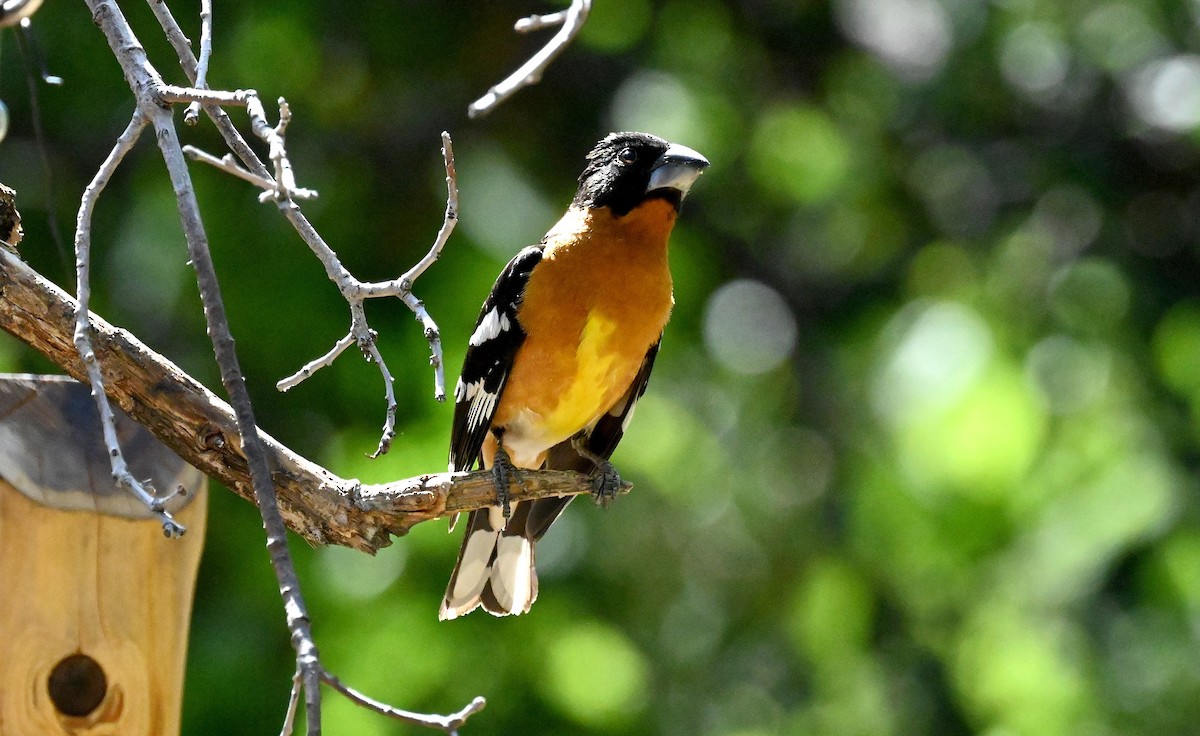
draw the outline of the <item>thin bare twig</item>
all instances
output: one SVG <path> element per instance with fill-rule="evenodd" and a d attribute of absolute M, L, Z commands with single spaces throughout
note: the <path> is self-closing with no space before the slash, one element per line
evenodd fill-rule
<path fill-rule="evenodd" d="M 344 684 L 337 677 L 322 669 L 322 680 L 353 702 L 372 711 L 409 724 L 427 727 L 443 731 L 449 734 L 456 734 L 469 717 L 484 709 L 487 701 L 482 697 L 476 697 L 473 701 L 456 713 L 448 715 L 421 714 L 400 709 L 375 700 Z"/>
<path fill-rule="evenodd" d="M 218 158 L 192 147 L 185 149 L 189 156 L 250 182 L 263 190 L 259 201 L 273 200 L 325 268 L 328 278 L 335 284 L 350 307 L 351 323 L 349 332 L 328 352 L 277 383 L 277 390 L 285 391 L 297 385 L 314 372 L 329 364 L 348 347 L 347 338 L 359 345 L 361 352 L 376 363 L 385 384 L 385 398 L 394 397 L 389 371 L 381 353 L 370 351 L 378 336 L 369 326 L 361 303 L 368 298 L 399 297 L 416 316 L 430 345 L 436 400 L 445 401 L 445 380 L 439 329 L 422 302 L 411 292 L 416 278 L 438 257 L 457 220 L 457 191 L 453 170 L 453 156 L 448 134 L 443 134 L 443 152 L 447 162 L 448 203 L 446 216 L 433 246 L 419 264 L 397 280 L 375 283 L 362 283 L 346 270 L 333 250 L 304 216 L 294 200 L 298 192 L 309 192 L 294 186 L 281 135 L 290 115 L 281 99 L 281 124 L 272 128 L 255 102 L 257 95 L 252 92 L 239 91 L 233 94 L 238 101 L 245 99 L 255 133 L 268 142 L 271 159 L 277 163 L 274 177 L 245 141 L 212 95 L 200 100 L 226 142 L 245 168 L 239 167 L 229 156 Z M 148 1 L 178 56 L 181 67 L 190 80 L 196 78 L 198 63 L 187 40 L 165 3 Z M 373 458 L 386 452 L 394 435 L 395 400 L 388 400 L 383 431 Z M 201 91 L 171 88 L 175 95 L 197 94 Z"/>
<path fill-rule="evenodd" d="M 580 31 L 590 10 L 592 0 L 572 0 L 571 6 L 563 12 L 545 15 L 534 15 L 518 20 L 514 27 L 517 32 L 523 33 L 560 24 L 559 30 L 544 47 L 508 77 L 489 89 L 487 93 L 468 106 L 468 116 L 473 119 L 487 114 L 522 88 L 538 83 L 546 69 L 565 49 Z"/>
<path fill-rule="evenodd" d="M 195 86 L 202 89 L 207 87 L 207 75 L 212 49 L 212 0 L 201 0 L 201 14 L 200 55 L 195 78 Z M 200 105 L 199 101 L 193 101 L 186 109 L 184 115 L 184 121 L 188 126 L 193 126 L 199 121 Z"/>
<path fill-rule="evenodd" d="M 227 153 L 219 159 L 191 145 L 183 145 L 183 152 L 191 159 L 205 163 L 250 183 L 265 190 L 274 190 L 275 182 L 271 179 L 259 176 L 237 164 L 232 154 Z"/>
<path fill-rule="evenodd" d="M 77 217 L 75 240 L 77 287 L 77 302 L 73 340 L 81 359 L 86 366 L 88 379 L 98 408 L 113 479 L 119 485 L 127 489 L 161 519 L 165 536 L 175 538 L 183 535 L 187 529 L 173 519 L 163 505 L 170 499 L 157 497 L 152 487 L 139 481 L 130 473 L 117 437 L 114 415 L 104 390 L 104 382 L 91 340 L 88 306 L 90 299 L 90 277 L 91 221 L 96 202 L 118 166 L 137 141 L 148 122 L 140 110 L 135 110 L 127 127 L 83 193 Z"/>
<path fill-rule="evenodd" d="M 393 296 L 400 298 L 413 312 L 421 323 L 431 352 L 430 362 L 434 369 L 436 399 L 444 402 L 446 394 L 440 331 L 423 303 L 412 291 L 415 282 L 440 256 L 458 220 L 458 194 L 452 140 L 448 132 L 442 132 L 442 150 L 446 174 L 447 202 L 442 225 L 429 250 L 421 260 L 396 280 L 373 283 L 360 282 L 339 266 L 335 254 L 314 231 L 311 238 L 323 247 L 313 249 L 327 265 L 327 272 L 339 287 L 351 310 L 351 325 L 349 333 L 338 341 L 330 351 L 302 367 L 298 372 L 276 383 L 277 390 L 286 391 L 298 385 L 318 370 L 331 364 L 352 342 L 357 344 L 364 355 L 379 368 L 385 387 L 386 415 L 380 441 L 371 458 L 387 453 L 394 438 L 397 407 L 391 374 L 377 346 L 377 335 L 368 325 L 363 304 L 366 299 Z M 194 157 L 245 178 L 253 175 L 237 166 L 231 161 L 199 152 Z M 337 268 L 330 268 L 329 258 L 337 264 Z"/>
<path fill-rule="evenodd" d="M 292 679 L 292 687 L 289 696 L 288 704 L 283 725 L 281 729 L 280 736 L 289 736 L 294 730 L 295 726 L 295 722 L 302 685 L 302 673 L 298 668 Z"/>

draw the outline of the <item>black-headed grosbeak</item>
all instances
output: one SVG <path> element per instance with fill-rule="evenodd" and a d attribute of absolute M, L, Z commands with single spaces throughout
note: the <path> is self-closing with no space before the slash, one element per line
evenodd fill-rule
<path fill-rule="evenodd" d="M 498 506 L 471 512 L 461 550 L 439 613 L 442 620 L 456 618 L 481 606 L 494 615 L 527 613 L 538 594 L 533 547 L 573 497 L 508 504 L 507 487 L 519 468 L 573 469 L 596 473 L 596 494 L 602 500 L 613 494 L 620 481 L 609 461 L 645 389 L 674 300 L 666 246 L 683 198 L 709 162 L 697 152 L 644 133 L 612 133 L 590 151 L 572 205 L 538 245 L 522 249 L 503 270 L 482 307 L 457 384 L 449 463 L 451 471 L 470 470 L 478 461 L 495 472 Z"/>

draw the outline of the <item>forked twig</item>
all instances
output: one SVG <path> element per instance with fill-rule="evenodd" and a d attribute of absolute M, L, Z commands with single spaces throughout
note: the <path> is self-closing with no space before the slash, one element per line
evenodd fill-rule
<path fill-rule="evenodd" d="M 126 488 L 160 519 L 166 536 L 173 538 L 184 535 L 186 529 L 174 519 L 164 506 L 169 498 L 158 497 L 149 485 L 138 480 L 130 473 L 117 437 L 114 415 L 105 392 L 101 369 L 92 344 L 88 307 L 90 301 L 91 225 L 93 212 L 98 198 L 125 156 L 132 148 L 149 122 L 140 110 L 135 110 L 129 123 L 85 190 L 77 214 L 75 241 L 77 288 L 77 302 L 73 341 L 86 369 L 93 397 L 97 405 L 113 479 L 119 485 Z"/>
<path fill-rule="evenodd" d="M 413 725 L 423 726 L 443 731 L 449 734 L 456 734 L 469 717 L 482 710 L 486 705 L 486 700 L 482 697 L 476 697 L 473 701 L 456 713 L 448 715 L 425 714 L 408 711 L 394 707 L 373 699 L 346 685 L 329 672 L 322 670 L 321 680 L 358 705 L 385 716 Z"/>
<path fill-rule="evenodd" d="M 591 0 L 572 0 L 570 7 L 564 11 L 545 15 L 534 15 L 518 20 L 513 29 L 520 33 L 531 32 L 556 25 L 560 26 L 559 31 L 548 41 L 546 45 L 509 76 L 489 89 L 487 93 L 468 106 L 468 116 L 473 119 L 487 114 L 522 88 L 537 83 L 547 68 L 565 49 L 580 31 L 591 8 Z"/>
<path fill-rule="evenodd" d="M 212 49 L 212 0 L 200 0 L 201 7 L 200 16 L 201 22 L 200 47 L 200 55 L 194 82 L 195 87 L 203 89 L 207 87 L 207 75 Z M 194 125 L 199 121 L 200 102 L 191 102 L 184 113 L 184 122 L 190 126 Z"/>
<path fill-rule="evenodd" d="M 436 400 L 444 401 L 446 397 L 442 348 L 439 329 L 423 303 L 413 292 L 413 284 L 440 256 L 458 220 L 458 192 L 452 140 L 448 132 L 442 132 L 442 150 L 446 174 L 447 200 L 443 221 L 431 247 L 420 261 L 397 279 L 372 283 L 359 281 L 342 266 L 335 253 L 311 227 L 299 228 L 302 235 L 325 265 L 327 273 L 349 305 L 351 314 L 351 324 L 348 334 L 337 341 L 330 351 L 308 363 L 295 373 L 277 382 L 276 388 L 281 391 L 291 390 L 320 369 L 329 365 L 352 344 L 357 344 L 368 361 L 376 364 L 383 378 L 385 388 L 386 416 L 380 441 L 372 457 L 377 457 L 387 452 L 394 438 L 397 409 L 392 376 L 377 346 L 377 334 L 369 327 L 363 303 L 370 298 L 397 297 L 411 309 L 420 323 L 431 352 L 430 362 L 434 369 Z M 245 180 L 265 186 L 265 194 L 275 190 L 275 183 L 241 167 L 228 155 L 221 159 L 187 145 L 183 151 L 192 158 L 214 166 Z M 280 145 L 282 150 L 282 129 L 279 129 Z M 281 113 L 286 107 L 281 103 Z"/>

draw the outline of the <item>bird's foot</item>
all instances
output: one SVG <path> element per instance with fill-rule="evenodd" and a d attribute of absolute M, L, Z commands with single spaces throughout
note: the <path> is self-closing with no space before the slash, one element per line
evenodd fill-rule
<path fill-rule="evenodd" d="M 523 477 L 513 464 L 507 452 L 501 447 L 497 447 L 492 466 L 493 479 L 496 491 L 497 505 L 502 507 L 503 517 L 507 520 L 511 515 L 511 506 L 509 494 L 509 486 L 514 480 L 520 488 L 525 489 Z"/>
<path fill-rule="evenodd" d="M 594 502 L 599 506 L 606 507 L 614 500 L 623 485 L 623 480 L 612 463 L 607 459 L 591 451 L 586 445 L 582 437 L 575 437 L 572 442 L 572 446 L 579 455 L 593 464 L 592 476 L 592 494 Z"/>
<path fill-rule="evenodd" d="M 613 464 L 607 460 L 598 459 L 592 474 L 592 494 L 594 502 L 599 506 L 606 507 L 615 499 L 623 484 L 621 477 Z"/>

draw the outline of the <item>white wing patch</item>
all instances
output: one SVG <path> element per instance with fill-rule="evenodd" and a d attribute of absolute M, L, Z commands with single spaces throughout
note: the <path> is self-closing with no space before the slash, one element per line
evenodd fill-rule
<path fill-rule="evenodd" d="M 483 378 L 466 385 L 460 376 L 457 382 L 454 395 L 456 403 L 471 401 L 483 387 Z"/>
<path fill-rule="evenodd" d="M 476 347 L 499 336 L 503 332 L 511 328 L 511 323 L 507 315 L 502 312 L 498 307 L 493 307 L 480 321 L 469 341 L 470 346 Z"/>
<path fill-rule="evenodd" d="M 467 427 L 470 432 L 489 422 L 494 412 L 498 394 L 483 389 L 482 380 L 470 386 L 478 386 L 473 393 L 473 397 L 467 417 Z"/>

